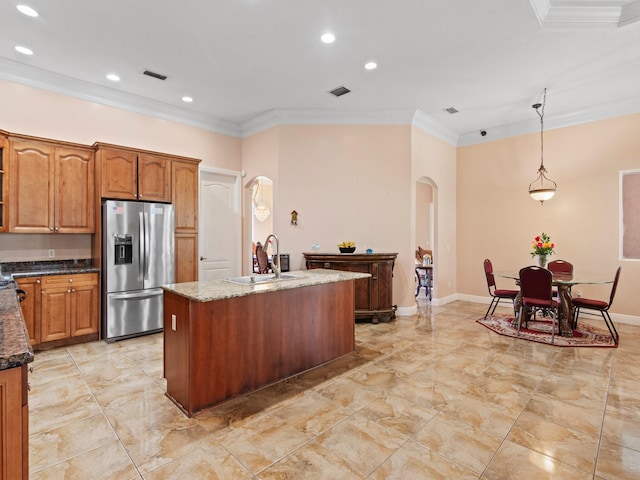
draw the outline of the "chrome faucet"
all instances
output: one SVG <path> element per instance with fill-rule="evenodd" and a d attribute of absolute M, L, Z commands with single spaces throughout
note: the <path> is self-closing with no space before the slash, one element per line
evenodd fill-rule
<path fill-rule="evenodd" d="M 268 245 L 271 238 L 275 239 L 275 252 L 273 256 L 272 265 L 272 270 L 274 271 L 276 280 L 281 278 L 280 258 L 279 253 L 279 241 L 278 237 L 274 234 L 270 234 L 264 242 L 265 250 L 268 248 Z"/>

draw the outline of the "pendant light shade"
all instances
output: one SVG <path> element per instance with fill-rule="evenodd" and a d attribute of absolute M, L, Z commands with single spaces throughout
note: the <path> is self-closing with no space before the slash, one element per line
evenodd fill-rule
<path fill-rule="evenodd" d="M 532 106 L 540 118 L 541 130 L 540 139 L 541 137 L 541 163 L 538 172 L 538 176 L 529 186 L 529 193 L 532 199 L 540 202 L 542 206 L 545 200 L 546 201 L 550 199 L 556 194 L 557 184 L 546 176 L 547 171 L 544 165 L 544 144 L 543 140 L 544 120 L 544 109 L 546 102 L 546 93 L 547 89 L 545 87 L 544 91 L 543 104 L 537 103 Z"/>

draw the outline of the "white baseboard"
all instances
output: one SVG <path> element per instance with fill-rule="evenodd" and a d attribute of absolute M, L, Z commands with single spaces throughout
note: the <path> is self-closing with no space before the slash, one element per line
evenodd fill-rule
<path fill-rule="evenodd" d="M 443 298 L 433 298 L 431 302 L 432 306 L 442 306 L 457 300 L 488 305 L 491 303 L 491 297 L 485 296 L 479 296 L 463 294 L 453 294 Z M 640 317 L 636 316 L 615 313 L 609 312 L 614 323 L 622 323 L 631 325 L 640 326 Z M 417 306 L 409 307 L 398 307 L 396 314 L 399 316 L 409 316 L 417 314 Z M 509 302 L 500 301 L 500 306 L 508 306 Z"/>

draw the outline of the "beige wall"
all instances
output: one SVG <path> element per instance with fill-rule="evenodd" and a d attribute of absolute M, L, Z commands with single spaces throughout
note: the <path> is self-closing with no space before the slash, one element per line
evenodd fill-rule
<path fill-rule="evenodd" d="M 238 171 L 242 168 L 242 143 L 240 139 L 177 123 L 98 104 L 10 82 L 0 81 L 0 129 L 10 132 L 90 145 L 97 141 L 202 159 L 201 165 Z M 0 261 L 19 260 L 44 260 L 50 248 L 56 249 L 56 258 L 91 258 L 90 235 L 31 235 L 1 234 L 0 239 Z"/>
<path fill-rule="evenodd" d="M 291 254 L 291 269 L 302 267 L 302 253 L 318 242 L 322 251 L 335 252 L 340 241 L 356 240 L 359 251 L 399 252 L 394 279 L 394 304 L 413 309 L 413 257 L 416 235 L 416 181 L 429 181 L 434 187 L 435 302 L 444 302 L 459 297 L 484 301 L 488 295 L 481 265 L 485 256 L 492 259 L 497 270 L 512 270 L 531 263 L 529 248 L 532 237 L 545 230 L 557 244 L 557 257 L 573 262 L 577 270 L 612 276 L 618 265 L 624 267 L 613 312 L 640 317 L 640 304 L 634 298 L 640 279 L 640 261 L 619 261 L 618 171 L 640 168 L 640 113 L 545 132 L 545 164 L 559 187 L 557 195 L 542 208 L 525 193 L 539 165 L 539 134 L 530 134 L 458 149 L 418 128 L 406 126 L 281 126 L 241 139 L 0 80 L 0 130 L 87 144 L 99 141 L 203 159 L 203 166 L 246 172 L 244 186 L 260 174 L 274 181 L 274 230 L 281 238 L 281 251 Z M 42 259 L 49 248 L 55 248 L 57 258 L 84 258 L 90 256 L 90 236 L 28 235 L 0 234 L 0 261 Z M 250 269 L 250 231 L 244 223 L 244 268 Z M 609 288 L 581 286 L 582 294 L 597 296 Z M 298 227 L 290 226 L 290 211 L 299 211 Z"/>
<path fill-rule="evenodd" d="M 520 267 L 532 264 L 530 245 L 534 235 L 546 232 L 557 245 L 555 259 L 564 259 L 573 263 L 576 272 L 612 278 L 618 265 L 622 266 L 621 279 L 612 311 L 621 315 L 640 316 L 640 303 L 636 297 L 640 280 L 640 262 L 619 260 L 619 171 L 640 167 L 640 113 L 544 132 L 545 164 L 552 179 L 558 183 L 557 195 L 542 206 L 530 199 L 527 192 L 528 184 L 534 180 L 540 160 L 540 134 L 530 134 L 458 149 L 457 210 L 458 294 L 487 297 L 486 283 L 482 270 L 483 258 L 491 258 L 495 270 L 517 271 Z M 581 286 L 573 288 L 574 295 L 578 290 L 585 296 L 607 299 L 611 286 Z"/>
<path fill-rule="evenodd" d="M 247 180 L 261 174 L 274 179 L 274 232 L 279 236 L 281 252 L 290 254 L 290 269 L 305 268 L 302 253 L 311 251 L 312 244 L 319 243 L 321 252 L 338 253 L 337 243 L 347 240 L 356 241 L 358 252 L 364 252 L 368 247 L 379 253 L 398 252 L 394 281 L 394 303 L 410 309 L 413 305 L 413 246 L 411 231 L 410 126 L 280 126 L 245 139 L 247 148 L 244 153 Z M 290 224 L 290 213 L 293 209 L 299 213 L 297 227 Z M 260 155 L 266 159 L 264 165 L 256 160 Z"/>
<path fill-rule="evenodd" d="M 432 250 L 431 239 L 431 205 L 433 201 L 433 190 L 431 185 L 419 180 L 416 184 L 416 209 L 415 226 L 416 230 L 415 241 L 415 250 L 418 246 L 428 250 Z"/>
<path fill-rule="evenodd" d="M 434 267 L 433 271 L 434 279 L 434 303 L 442 303 L 453 299 L 456 292 L 456 250 L 457 246 L 456 231 L 456 213 L 457 209 L 456 188 L 456 147 L 441 140 L 417 128 L 413 128 L 411 144 L 412 148 L 412 181 L 407 187 L 412 189 L 412 197 L 415 199 L 416 181 L 428 180 L 433 185 L 434 215 L 434 243 L 432 247 L 434 255 Z M 415 218 L 416 206 L 414 199 L 412 206 L 412 213 L 411 218 Z M 411 238 L 415 238 L 415 225 L 411 224 L 412 234 Z"/>

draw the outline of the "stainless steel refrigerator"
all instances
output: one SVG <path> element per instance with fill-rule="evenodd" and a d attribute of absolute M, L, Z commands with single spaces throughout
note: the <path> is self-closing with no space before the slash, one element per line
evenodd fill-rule
<path fill-rule="evenodd" d="M 109 342 L 162 330 L 163 320 L 163 301 L 161 285 L 174 283 L 174 211 L 172 205 L 167 204 L 109 200 L 103 203 L 102 214 L 103 253 L 102 257 L 103 289 L 102 316 L 102 337 Z"/>

